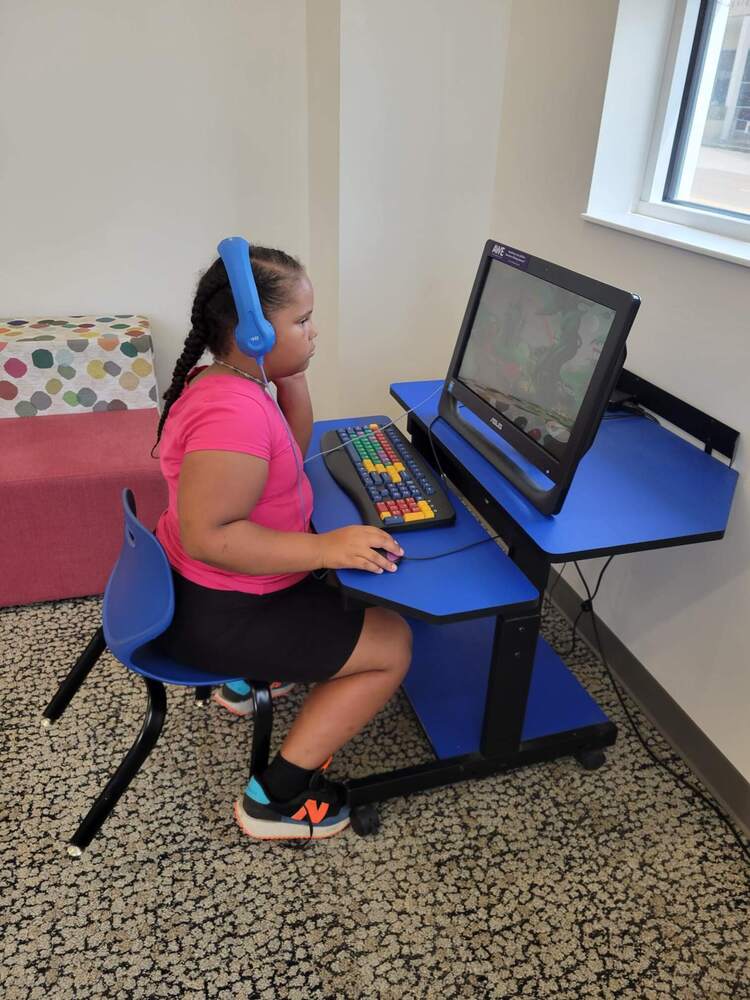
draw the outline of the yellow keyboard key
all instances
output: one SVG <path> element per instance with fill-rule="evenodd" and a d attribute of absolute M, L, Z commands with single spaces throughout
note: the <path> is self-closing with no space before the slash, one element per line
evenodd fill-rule
<path fill-rule="evenodd" d="M 388 475 L 392 476 L 394 475 L 396 471 L 393 465 L 389 464 L 385 466 L 385 471 Z"/>
<path fill-rule="evenodd" d="M 406 522 L 420 521 L 426 519 L 423 512 L 419 511 L 420 512 L 408 512 L 403 515 L 405 523 Z"/>
<path fill-rule="evenodd" d="M 394 471 L 391 475 L 391 479 L 393 484 L 398 484 L 402 482 L 402 477 L 398 473 Z"/>
<path fill-rule="evenodd" d="M 402 463 L 398 462 L 394 462 L 393 465 L 394 469 L 399 473 L 405 471 L 405 467 Z"/>
<path fill-rule="evenodd" d="M 364 459 L 363 462 L 364 467 L 368 473 L 372 473 L 372 472 L 376 471 L 375 464 L 369 459 Z"/>
<path fill-rule="evenodd" d="M 381 512 L 380 514 L 381 520 L 385 520 L 392 516 L 394 516 L 389 512 Z"/>
<path fill-rule="evenodd" d="M 427 501 L 423 500 L 418 501 L 418 506 L 423 513 L 426 519 L 430 519 L 436 517 L 434 512 Z"/>
<path fill-rule="evenodd" d="M 374 430 L 379 430 L 379 425 L 375 423 L 373 423 L 369 425 L 369 429 Z"/>
<path fill-rule="evenodd" d="M 383 474 L 386 470 L 385 466 L 381 463 L 376 463 L 374 469 L 374 471 Z"/>

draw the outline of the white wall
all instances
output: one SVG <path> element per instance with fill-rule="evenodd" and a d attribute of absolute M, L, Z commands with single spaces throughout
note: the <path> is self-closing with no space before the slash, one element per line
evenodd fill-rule
<path fill-rule="evenodd" d="M 340 221 L 340 308 L 338 334 L 342 413 L 397 411 L 387 396 L 390 381 L 441 376 L 446 372 L 488 227 L 493 194 L 500 106 L 507 42 L 507 3 L 496 0 L 473 0 L 458 4 L 451 0 L 341 0 Z"/>
<path fill-rule="evenodd" d="M 641 295 L 643 303 L 629 340 L 628 367 L 740 430 L 746 441 L 750 433 L 750 331 L 747 326 L 750 273 L 746 268 L 599 227 L 580 219 L 587 203 L 617 7 L 617 0 L 515 0 L 512 9 L 509 53 L 501 126 L 503 141 L 498 161 L 492 236 Z M 740 480 L 727 537 L 722 541 L 617 558 L 608 572 L 597 603 L 602 618 L 745 777 L 750 778 L 750 741 L 747 722 L 750 688 L 747 626 L 750 603 L 750 489 L 745 475 Z M 742 472 L 746 450 L 742 444 L 737 464 Z"/>
<path fill-rule="evenodd" d="M 152 318 L 160 386 L 165 388 L 189 325 L 190 306 L 198 274 L 214 259 L 217 242 L 235 231 L 307 258 L 309 248 L 305 0 L 143 0 L 121 5 L 90 0 L 8 0 L 0 6 L 0 94 L 0 216 L 3 234 L 0 255 L 0 315 L 141 312 Z"/>

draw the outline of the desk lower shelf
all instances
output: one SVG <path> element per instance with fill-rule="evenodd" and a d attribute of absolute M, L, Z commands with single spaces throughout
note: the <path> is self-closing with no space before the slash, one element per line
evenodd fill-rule
<path fill-rule="evenodd" d="M 450 624 L 436 625 L 414 620 L 410 622 L 414 636 L 414 652 L 411 669 L 402 685 L 436 756 L 445 759 L 479 752 L 495 620 L 488 617 Z M 582 744 L 587 742 L 583 731 L 609 723 L 608 718 L 541 635 L 538 641 L 526 713 L 522 733 L 522 745 L 563 734 L 580 734 Z M 612 739 L 604 739 L 601 744 L 610 743 Z"/>

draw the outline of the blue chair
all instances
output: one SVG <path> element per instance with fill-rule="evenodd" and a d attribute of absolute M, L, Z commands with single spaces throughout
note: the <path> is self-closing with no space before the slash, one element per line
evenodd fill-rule
<path fill-rule="evenodd" d="M 43 713 L 43 725 L 48 727 L 61 716 L 106 648 L 127 668 L 143 677 L 148 697 L 145 717 L 141 731 L 122 762 L 81 822 L 68 847 L 69 855 L 79 857 L 98 832 L 154 747 L 162 730 L 166 714 L 165 684 L 195 687 L 197 702 L 206 705 L 212 686 L 239 679 L 234 675 L 225 676 L 200 671 L 168 659 L 154 645 L 154 640 L 167 629 L 174 615 L 174 592 L 171 568 L 159 541 L 137 518 L 135 501 L 131 490 L 125 489 L 122 495 L 125 522 L 123 546 L 106 588 L 103 603 L 102 623 Z M 249 679 L 253 691 L 255 714 L 250 773 L 256 774 L 267 768 L 272 724 L 272 702 L 268 683 Z"/>

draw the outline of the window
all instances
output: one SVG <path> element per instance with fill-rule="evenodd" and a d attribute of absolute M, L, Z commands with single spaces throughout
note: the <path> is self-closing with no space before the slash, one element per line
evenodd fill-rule
<path fill-rule="evenodd" d="M 750 240 L 750 80 L 746 81 L 750 65 L 750 0 L 683 0 L 677 3 L 668 69 L 661 102 L 661 129 L 657 130 L 640 211 L 654 217 L 743 240 Z"/>
<path fill-rule="evenodd" d="M 586 219 L 750 266 L 750 0 L 620 0 L 595 166 Z"/>
<path fill-rule="evenodd" d="M 702 0 L 699 8 L 690 61 L 663 197 L 665 201 L 750 218 L 750 0 Z"/>

